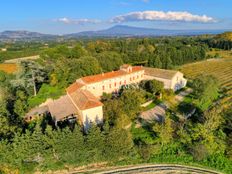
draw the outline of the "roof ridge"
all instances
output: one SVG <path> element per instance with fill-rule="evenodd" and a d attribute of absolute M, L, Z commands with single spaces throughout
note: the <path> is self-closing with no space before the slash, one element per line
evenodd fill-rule
<path fill-rule="evenodd" d="M 92 93 L 87 90 L 82 90 L 83 92 L 83 95 L 89 100 L 94 101 L 95 98 L 96 100 L 97 99 Z M 88 92 L 92 95 L 91 98 L 89 98 L 85 92 Z M 92 97 L 94 97 L 94 99 L 93 98 Z M 81 90 L 80 90 L 80 91 L 81 91 Z"/>

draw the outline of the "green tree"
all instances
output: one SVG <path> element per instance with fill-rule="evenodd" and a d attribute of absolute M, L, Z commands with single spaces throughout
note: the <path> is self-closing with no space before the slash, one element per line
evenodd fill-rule
<path fill-rule="evenodd" d="M 159 55 L 155 54 L 153 54 L 153 55 L 149 57 L 148 61 L 148 65 L 151 67 L 160 68 L 164 67 L 162 65 L 162 62 Z"/>
<path fill-rule="evenodd" d="M 104 135 L 101 133 L 100 128 L 93 124 L 92 124 L 88 132 L 86 139 L 86 150 L 88 151 L 87 156 L 87 161 L 90 162 L 94 162 L 101 161 L 103 159 L 104 141 Z"/>
<path fill-rule="evenodd" d="M 18 87 L 22 87 L 30 93 L 29 89 L 32 87 L 33 89 L 34 96 L 36 96 L 37 95 L 38 85 L 45 81 L 46 77 L 46 74 L 43 67 L 39 64 L 35 62 L 31 61 L 23 61 L 25 62 L 21 62 L 22 70 L 17 77 L 16 80 L 12 80 L 12 82 L 13 86 Z"/>
<path fill-rule="evenodd" d="M 193 94 L 195 97 L 197 106 L 204 111 L 205 110 L 209 107 L 218 96 L 219 87 L 217 79 L 212 76 L 206 75 L 200 75 L 200 76 L 195 78 L 192 83 L 193 93 Z"/>
<path fill-rule="evenodd" d="M 164 87 L 164 86 L 163 82 L 162 82 L 155 80 L 143 80 L 145 81 L 141 81 L 140 86 L 145 90 L 153 94 L 159 93 L 163 91 Z"/>
<path fill-rule="evenodd" d="M 0 71 L 0 81 L 1 83 L 5 82 L 6 78 L 6 74 L 2 71 Z"/>
<path fill-rule="evenodd" d="M 172 121 L 169 115 L 167 113 L 164 120 L 164 121 L 160 123 L 157 123 L 152 127 L 154 132 L 157 134 L 157 144 L 158 142 L 161 146 L 162 148 L 164 145 L 168 145 L 173 139 L 173 134 L 172 136 L 174 129 L 173 131 L 172 125 Z"/>
<path fill-rule="evenodd" d="M 128 131 L 124 129 L 119 129 L 113 128 L 106 137 L 105 140 L 105 155 L 106 159 L 111 161 L 114 160 L 118 160 L 118 159 L 127 157 L 127 156 L 133 147 L 133 144 L 132 137 L 129 131 Z"/>
<path fill-rule="evenodd" d="M 27 109 L 27 96 L 25 92 L 21 90 L 18 90 L 16 93 L 16 100 L 14 104 L 14 112 L 19 116 L 22 118 L 25 116 L 25 113 Z"/>
<path fill-rule="evenodd" d="M 121 57 L 121 55 L 116 52 L 112 52 L 106 51 L 108 52 L 102 52 L 96 55 L 96 57 L 98 61 L 104 72 L 108 72 L 113 70 L 117 70 L 123 63 L 123 61 Z"/>
<path fill-rule="evenodd" d="M 0 87 L 0 139 L 11 138 L 13 135 L 17 128 L 15 124 L 16 119 L 15 121 L 14 119 L 11 115 L 9 111 L 7 106 L 8 104 L 9 94 L 7 90 L 5 88 L 1 87 Z"/>

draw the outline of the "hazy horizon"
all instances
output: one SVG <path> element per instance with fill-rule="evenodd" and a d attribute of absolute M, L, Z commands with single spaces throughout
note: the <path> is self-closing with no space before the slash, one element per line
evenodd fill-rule
<path fill-rule="evenodd" d="M 0 32 L 8 30 L 24 30 L 50 34 L 60 34 L 75 33 L 85 31 L 100 30 L 109 28 L 116 25 L 122 25 L 158 29 L 183 30 L 228 30 L 232 29 L 232 25 L 231 18 L 230 9 L 232 2 L 228 0 L 216 1 L 204 0 L 203 2 L 199 0 L 192 0 L 188 1 L 180 0 L 175 0 L 171 1 L 165 0 L 123 0 L 119 1 L 115 0 L 103 0 L 99 1 L 95 0 L 77 1 L 73 0 L 65 1 L 64 0 L 50 1 L 43 0 L 35 2 L 28 0 L 19 1 L 15 0 L 10 0 L 1 2 L 0 23 Z"/>

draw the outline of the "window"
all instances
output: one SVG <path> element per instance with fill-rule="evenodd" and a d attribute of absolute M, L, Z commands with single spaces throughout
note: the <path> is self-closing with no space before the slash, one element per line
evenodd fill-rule
<path fill-rule="evenodd" d="M 114 85 L 116 88 L 117 83 L 115 81 Z"/>
<path fill-rule="evenodd" d="M 124 80 L 124 85 L 126 85 L 126 80 Z"/>
<path fill-rule="evenodd" d="M 130 81 L 132 81 L 132 78 L 130 76 Z"/>
<path fill-rule="evenodd" d="M 111 84 L 109 84 L 109 88 L 111 88 Z"/>
<path fill-rule="evenodd" d="M 103 84 L 102 89 L 103 90 L 105 90 L 105 86 Z"/>
<path fill-rule="evenodd" d="M 137 79 L 139 79 L 139 76 L 137 74 Z"/>
<path fill-rule="evenodd" d="M 119 84 L 121 85 L 121 83 L 122 85 L 121 80 Z"/>

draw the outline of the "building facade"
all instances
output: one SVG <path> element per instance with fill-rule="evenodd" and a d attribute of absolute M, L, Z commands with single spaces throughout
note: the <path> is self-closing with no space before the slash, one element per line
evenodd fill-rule
<path fill-rule="evenodd" d="M 103 122 L 103 103 L 100 102 L 100 97 L 105 93 L 116 93 L 120 90 L 122 86 L 138 83 L 143 80 L 150 80 L 155 79 L 164 83 L 164 87 L 167 89 L 171 89 L 175 91 L 185 87 L 187 80 L 183 78 L 183 74 L 177 71 L 173 71 L 153 68 L 148 68 L 140 66 L 131 66 L 126 64 L 121 66 L 119 70 L 90 76 L 83 77 L 77 80 L 66 89 L 66 95 L 63 96 L 56 100 L 52 100 L 50 99 L 39 107 L 35 108 L 27 114 L 26 118 L 30 120 L 31 115 L 35 114 L 36 110 L 41 111 L 41 107 L 47 108 L 46 112 L 49 112 L 53 118 L 55 122 L 61 121 L 70 118 L 76 118 L 87 130 L 91 123 L 99 124 Z"/>

